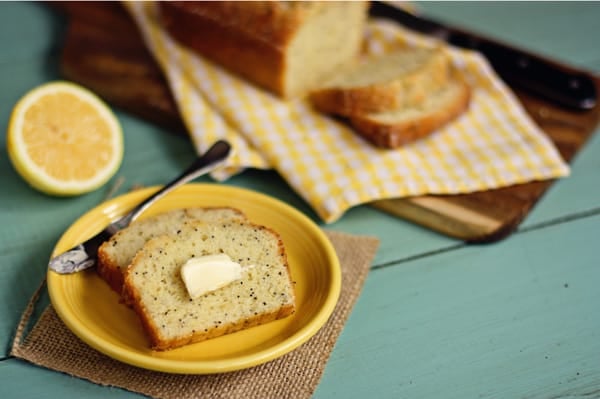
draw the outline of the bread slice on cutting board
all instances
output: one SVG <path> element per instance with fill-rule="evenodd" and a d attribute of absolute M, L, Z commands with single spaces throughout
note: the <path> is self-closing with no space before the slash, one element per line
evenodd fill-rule
<path fill-rule="evenodd" d="M 340 76 L 322 88 L 311 92 L 310 99 L 313 105 L 320 111 L 346 117 L 356 132 L 378 147 L 393 149 L 427 136 L 433 133 L 466 111 L 470 101 L 470 87 L 453 72 L 450 60 L 442 49 L 404 48 L 385 55 L 367 56 L 358 65 L 340 72 Z"/>
<path fill-rule="evenodd" d="M 357 63 L 339 72 L 336 77 L 310 93 L 310 100 L 317 109 L 323 112 L 344 116 L 383 111 L 422 104 L 430 94 L 446 84 L 449 78 L 450 67 L 446 54 L 440 49 L 417 48 L 396 51 L 386 54 L 368 57 L 364 58 Z"/>
<path fill-rule="evenodd" d="M 254 83 L 286 99 L 308 96 L 315 108 L 322 112 L 350 119 L 355 130 L 376 145 L 388 148 L 394 148 L 430 134 L 464 110 L 464 86 L 452 81 L 450 60 L 443 48 L 421 48 L 409 47 L 382 55 L 373 55 L 361 58 L 360 54 L 367 15 L 367 2 L 293 2 L 276 1 L 272 2 L 190 2 L 160 2 L 161 20 L 167 31 L 176 39 L 199 54 Z M 431 100 L 431 96 L 442 96 L 437 100 Z M 393 112 L 395 117 L 389 118 L 388 112 Z"/>
<path fill-rule="evenodd" d="M 417 106 L 408 106 L 381 112 L 353 115 L 350 119 L 351 125 L 365 138 L 377 146 L 385 148 L 396 148 L 421 138 L 426 137 L 456 118 L 464 112 L 468 107 L 470 99 L 470 90 L 467 84 L 458 78 L 454 78 L 441 88 L 429 94 L 423 103 Z"/>

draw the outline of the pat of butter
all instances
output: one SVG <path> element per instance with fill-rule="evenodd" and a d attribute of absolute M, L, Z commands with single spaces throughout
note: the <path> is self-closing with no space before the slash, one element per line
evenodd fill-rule
<path fill-rule="evenodd" d="M 180 273 L 190 297 L 195 298 L 223 287 L 233 282 L 242 278 L 242 268 L 240 264 L 232 261 L 228 255 L 224 254 L 218 254 L 189 259 L 181 268 Z"/>

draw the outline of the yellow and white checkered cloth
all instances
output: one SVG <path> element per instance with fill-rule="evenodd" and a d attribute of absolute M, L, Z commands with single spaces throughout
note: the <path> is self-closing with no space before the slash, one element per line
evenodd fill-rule
<path fill-rule="evenodd" d="M 142 32 L 147 45 L 164 71 L 197 151 L 204 152 L 216 139 L 225 139 L 232 143 L 235 152 L 226 168 L 212 174 L 215 179 L 222 180 L 248 167 L 265 169 L 274 168 L 315 210 L 325 222 L 334 222 L 350 207 L 379 199 L 428 194 L 456 194 L 496 188 L 514 184 L 569 175 L 569 169 L 545 134 L 533 123 L 510 91 L 496 75 L 484 58 L 477 53 L 445 47 L 457 70 L 473 88 L 470 110 L 457 120 L 430 137 L 396 150 L 378 149 L 361 138 L 346 125 L 317 112 L 304 100 L 285 102 L 192 53 L 169 36 L 159 24 L 156 4 L 152 2 L 125 3 Z M 369 22 L 366 37 L 368 52 L 381 53 L 401 46 L 436 46 L 440 42 L 408 31 L 395 24 L 379 20 Z"/>

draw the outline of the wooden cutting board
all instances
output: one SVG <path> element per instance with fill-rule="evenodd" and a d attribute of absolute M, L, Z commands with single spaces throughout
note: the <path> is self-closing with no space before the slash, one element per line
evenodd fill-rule
<path fill-rule="evenodd" d="M 63 2 L 50 4 L 68 16 L 69 24 L 63 47 L 61 59 L 61 70 L 66 78 L 86 86 L 114 105 L 180 134 L 185 134 L 185 129 L 165 79 L 151 55 L 145 48 L 141 37 L 134 23 L 119 3 L 95 3 Z M 545 181 L 516 185 L 504 188 L 460 195 L 429 195 L 408 198 L 376 201 L 372 205 L 377 208 L 444 234 L 470 242 L 491 242 L 505 237 L 517 228 L 519 224 L 553 182 Z M 600 105 L 587 112 L 570 111 L 517 91 L 517 95 L 533 119 L 552 140 L 568 163 L 584 144 L 599 122 L 600 116 Z M 595 78 L 596 85 L 600 91 L 600 79 Z M 565 69 L 573 69 L 563 65 L 558 65 Z"/>

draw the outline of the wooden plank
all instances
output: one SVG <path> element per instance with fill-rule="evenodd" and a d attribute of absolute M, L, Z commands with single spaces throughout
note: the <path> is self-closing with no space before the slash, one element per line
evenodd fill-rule
<path fill-rule="evenodd" d="M 59 44 L 64 34 L 64 29 L 66 25 L 66 19 L 62 16 L 56 14 L 48 7 L 38 2 L 23 2 L 23 4 L 16 5 L 11 2 L 0 2 L 0 15 L 5 16 L 11 15 L 11 18 L 2 18 L 3 23 L 0 27 L 0 65 L 7 62 L 31 60 L 37 57 L 46 57 L 51 54 L 57 54 L 59 50 Z M 20 45 L 15 45 L 16 41 Z"/>
<path fill-rule="evenodd" d="M 387 397 L 427 398 L 431 397 L 458 398 L 493 397 L 519 398 L 578 397 L 597 396 L 600 391 L 600 319 L 597 305 L 600 301 L 597 238 L 600 233 L 600 215 L 542 230 L 518 234 L 492 246 L 468 246 L 460 250 L 372 271 L 361 296 L 338 342 L 314 398 L 342 398 Z"/>
<path fill-rule="evenodd" d="M 0 62 L 0 76 L 7 77 L 2 79 L 2 90 L 0 90 L 0 102 L 3 106 L 0 109 L 0 120 L 6 121 L 4 128 L 7 127 L 9 118 L 13 107 L 16 103 L 27 91 L 36 86 L 44 83 L 50 80 L 58 78 L 58 67 L 53 68 L 49 65 L 57 65 L 59 58 L 56 56 L 47 58 L 37 57 L 25 60 L 13 60 L 5 62 Z"/>
<path fill-rule="evenodd" d="M 135 54 L 127 49 L 143 49 L 141 37 L 135 34 L 135 26 L 123 9 L 116 7 L 98 7 L 82 6 L 77 3 L 66 3 L 65 10 L 70 17 L 70 24 L 67 34 L 62 61 L 62 69 L 68 78 L 90 87 L 108 100 L 142 117 L 152 117 L 165 126 L 174 126 L 181 123 L 174 101 L 165 85 L 159 69 L 149 54 L 141 51 Z M 489 242 L 503 238 L 514 231 L 552 183 L 552 181 L 543 181 L 468 194 L 444 196 L 426 196 L 375 201 L 372 205 L 384 211 L 452 237 L 471 242 Z M 570 160 L 584 144 L 588 136 L 592 133 L 600 119 L 600 103 L 593 111 L 579 112 L 565 110 L 517 91 L 519 97 L 532 117 L 555 143 L 565 159 Z"/>
<path fill-rule="evenodd" d="M 185 128 L 181 120 L 174 100 L 167 85 L 165 78 L 147 49 L 137 28 L 129 16 L 118 2 L 111 2 L 94 5 L 83 2 L 58 2 L 49 4 L 69 15 L 69 24 L 62 53 L 61 70 L 66 77 L 88 87 L 115 105 L 162 126 L 175 133 L 184 134 Z"/>
<path fill-rule="evenodd" d="M 572 171 L 571 176 L 556 182 L 545 196 L 545 200 L 540 202 L 522 224 L 523 228 L 544 224 L 552 220 L 571 218 L 575 215 L 580 215 L 600 211 L 600 186 L 597 173 L 600 169 L 600 139 L 599 128 L 594 135 L 590 139 L 583 150 L 578 153 L 572 163 Z M 600 56 L 596 56 L 595 62 L 589 63 L 589 68 L 600 72 Z M 600 13 L 600 7 L 597 7 L 597 12 Z"/>
<path fill-rule="evenodd" d="M 562 220 L 567 219 L 591 212 L 600 212 L 600 187 L 598 173 L 600 169 L 600 135 L 597 131 L 582 151 L 578 153 L 572 165 L 571 176 L 555 183 L 544 196 L 544 200 L 537 205 L 519 228 L 529 228 L 556 220 Z"/>
<path fill-rule="evenodd" d="M 491 242 L 504 238 L 516 230 L 522 221 L 554 181 L 546 180 L 467 194 L 453 195 L 431 195 L 398 199 L 375 201 L 373 205 L 385 211 L 453 237 L 472 242 Z M 600 102 L 591 110 L 586 112 L 567 110 L 518 90 L 515 92 L 525 109 L 535 122 L 549 137 L 554 143 L 565 161 L 570 162 L 587 141 L 589 137 L 596 129 L 600 120 Z M 600 93 L 600 79 L 594 78 L 598 93 Z M 568 66 L 556 64 L 564 69 L 571 70 Z"/>
<path fill-rule="evenodd" d="M 3 398 L 34 398 L 41 399 L 62 397 L 71 398 L 102 399 L 109 397 L 113 399 L 123 399 L 146 398 L 148 397 L 136 394 L 117 388 L 104 387 L 60 373 L 34 366 L 17 359 L 8 359 L 0 362 L 0 380 L 2 384 Z"/>
<path fill-rule="evenodd" d="M 417 3 L 417 8 L 426 15 L 441 21 L 445 21 L 505 42 L 518 44 L 523 48 L 577 67 L 600 72 L 598 67 L 594 68 L 593 64 L 598 61 L 598 52 L 594 50 L 597 46 L 597 37 L 593 32 L 593 27 L 597 26 L 600 9 L 594 2 L 573 1 L 565 2 L 548 1 L 486 2 L 484 9 L 477 2 L 463 1 L 458 2 L 436 1 L 426 1 Z"/>

